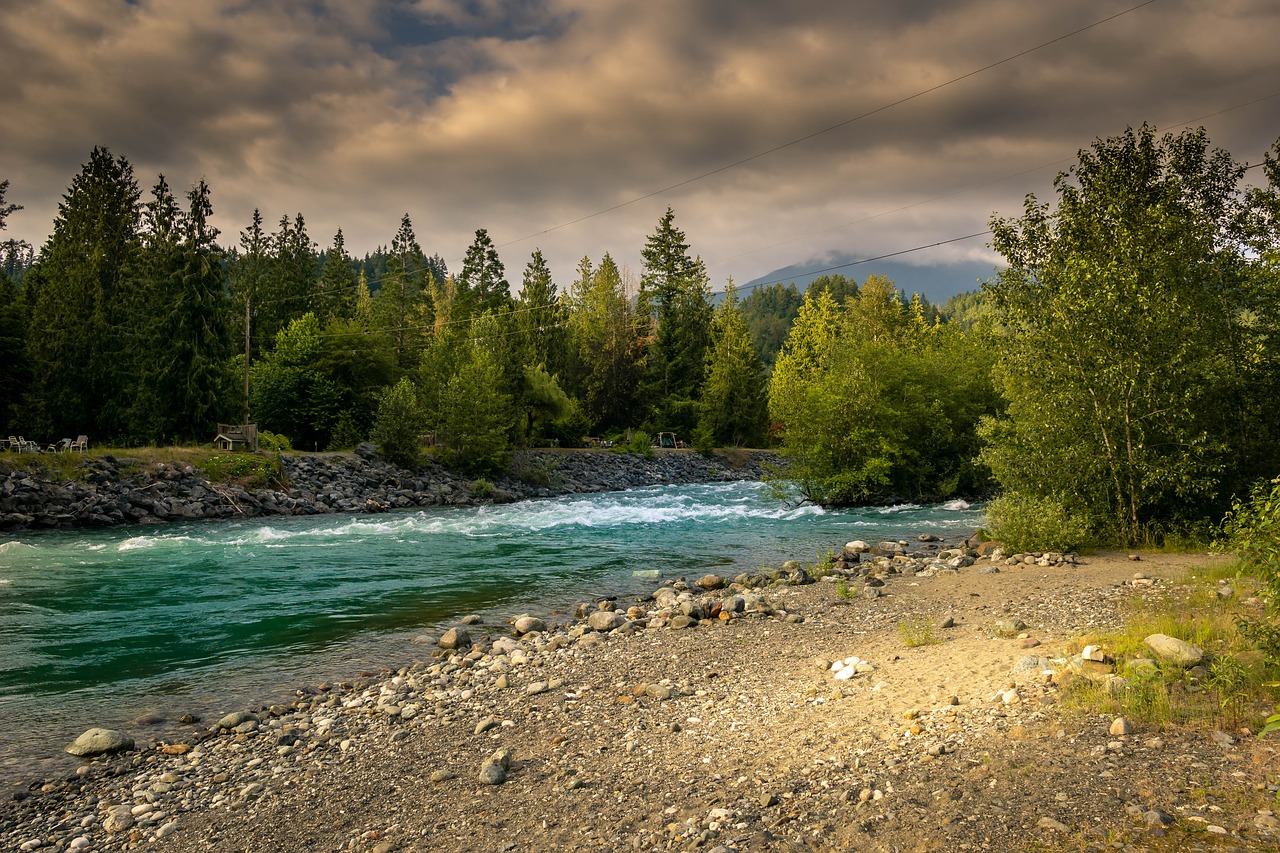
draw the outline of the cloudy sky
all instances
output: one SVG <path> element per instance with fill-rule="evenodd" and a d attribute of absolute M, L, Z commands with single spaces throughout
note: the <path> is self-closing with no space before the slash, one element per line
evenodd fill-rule
<path fill-rule="evenodd" d="M 819 266 L 846 257 L 884 254 L 983 231 L 992 211 L 1016 215 L 1027 192 L 1049 197 L 1052 177 L 1089 141 L 1147 121 L 1163 130 L 1203 123 L 1215 144 L 1252 163 L 1280 136 L 1280 5 L 1270 0 L 1090 0 L 1080 2 L 857 0 L 309 0 L 0 0 L 0 178 L 11 182 L 7 201 L 26 206 L 10 218 L 8 235 L 43 243 L 62 193 L 96 144 L 129 158 L 145 194 L 161 171 L 176 188 L 208 180 L 224 245 L 233 243 L 257 206 L 270 223 L 300 210 L 322 248 L 340 227 L 357 255 L 388 242 L 407 211 L 423 246 L 457 269 L 477 227 L 489 229 L 515 285 L 534 247 L 542 248 L 560 285 L 568 284 L 577 258 L 608 253 L 636 270 L 645 238 L 669 204 L 719 289 L 730 275 L 740 283 L 789 265 Z M 981 237 L 900 257 L 924 265 L 994 259 Z"/>

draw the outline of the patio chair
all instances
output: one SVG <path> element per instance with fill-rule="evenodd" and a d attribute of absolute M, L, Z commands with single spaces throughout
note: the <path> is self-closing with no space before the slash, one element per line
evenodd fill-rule
<path fill-rule="evenodd" d="M 74 442 L 69 445 L 68 450 L 82 453 L 87 451 L 88 439 L 87 435 L 79 435 Z"/>
<path fill-rule="evenodd" d="M 47 446 L 47 452 L 60 453 L 68 452 L 73 440 L 69 438 L 64 438 Z"/>
<path fill-rule="evenodd" d="M 4 449 L 14 452 L 20 452 L 20 446 L 18 438 L 11 434 L 8 439 L 8 446 Z"/>

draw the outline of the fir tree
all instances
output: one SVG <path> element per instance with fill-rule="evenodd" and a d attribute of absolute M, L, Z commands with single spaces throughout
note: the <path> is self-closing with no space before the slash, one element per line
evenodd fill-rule
<path fill-rule="evenodd" d="M 33 430 L 52 435 L 88 433 L 112 438 L 124 434 L 130 371 L 129 332 L 136 319 L 127 314 L 139 248 L 140 193 L 129 161 L 97 146 L 65 194 L 52 233 L 40 255 L 41 276 L 30 282 L 31 328 L 41 330 L 27 339 L 32 374 L 27 421 Z"/>

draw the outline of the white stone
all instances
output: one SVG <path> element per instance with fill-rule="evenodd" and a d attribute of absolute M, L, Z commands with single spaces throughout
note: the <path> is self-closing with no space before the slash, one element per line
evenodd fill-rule
<path fill-rule="evenodd" d="M 1157 657 L 1185 668 L 1190 668 L 1202 662 L 1204 655 L 1203 651 L 1189 642 L 1162 634 L 1154 634 L 1145 638 L 1144 643 Z"/>

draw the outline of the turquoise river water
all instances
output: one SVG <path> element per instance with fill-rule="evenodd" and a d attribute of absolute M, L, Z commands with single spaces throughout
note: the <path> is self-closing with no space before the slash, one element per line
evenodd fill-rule
<path fill-rule="evenodd" d="M 188 712 L 208 715 L 282 697 L 301 684 L 354 677 L 360 670 L 404 665 L 426 651 L 409 640 L 469 612 L 499 620 L 523 612 L 553 614 L 594 596 L 639 594 L 653 589 L 659 578 L 757 570 L 793 558 L 808 562 L 852 539 L 901 538 L 929 531 L 946 537 L 966 534 L 981 522 L 980 510 L 963 503 L 831 511 L 777 501 L 757 482 L 652 488 L 531 501 L 495 507 L 426 510 L 369 516 L 334 515 L 16 535 L 0 540 L 0 720 L 0 770 L 25 771 L 31 759 L 50 755 L 90 725 L 124 726 L 143 739 L 148 733 L 127 723 L 142 714 L 174 718 Z"/>

